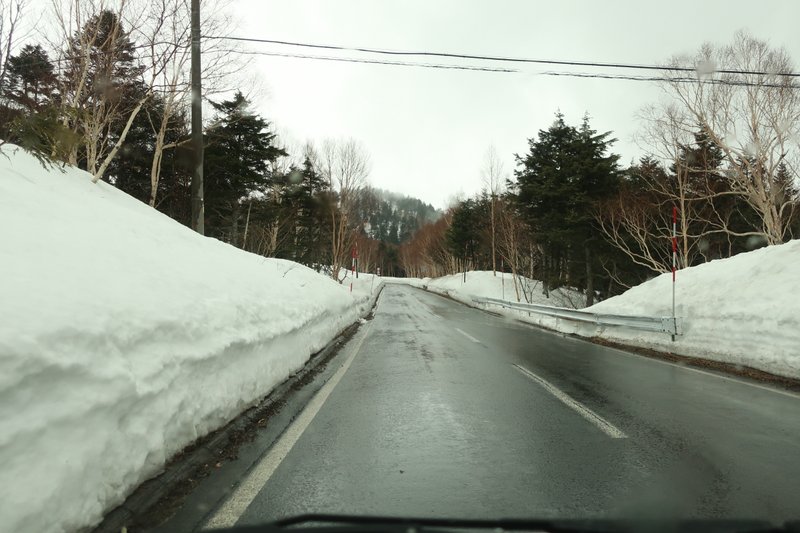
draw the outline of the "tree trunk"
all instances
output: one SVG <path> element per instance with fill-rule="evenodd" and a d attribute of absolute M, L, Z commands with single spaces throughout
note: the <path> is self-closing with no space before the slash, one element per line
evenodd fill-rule
<path fill-rule="evenodd" d="M 495 225 L 495 202 L 494 197 L 492 197 L 491 204 L 491 239 L 492 261 L 493 275 L 496 276 L 496 264 Z"/>
<path fill-rule="evenodd" d="M 163 156 L 168 120 L 165 113 L 156 136 L 153 157 L 151 163 L 151 190 L 149 203 L 151 207 L 155 207 L 156 203 L 158 187 L 160 179 L 161 165 Z"/>
<path fill-rule="evenodd" d="M 242 246 L 242 249 L 246 249 L 246 243 L 249 226 L 249 222 L 252 205 L 252 200 L 249 204 L 244 231 Z"/>
<path fill-rule="evenodd" d="M 238 240 L 238 224 L 241 204 L 237 199 L 232 206 L 232 214 L 231 229 L 230 244 L 237 246 Z"/>
<path fill-rule="evenodd" d="M 591 257 L 591 252 L 587 243 L 584 246 L 586 266 L 586 307 L 593 305 L 594 301 L 594 292 L 593 277 Z"/>
<path fill-rule="evenodd" d="M 543 254 L 542 267 L 542 283 L 544 296 L 548 299 L 550 295 L 549 272 L 549 266 L 551 262 L 550 254 L 547 253 Z"/>
<path fill-rule="evenodd" d="M 97 182 L 103 175 L 111 162 L 116 156 L 117 153 L 124 142 L 135 118 L 146 101 L 147 96 L 139 101 L 131 113 L 121 134 L 111 151 L 108 154 L 100 166 L 94 173 L 92 181 Z"/>

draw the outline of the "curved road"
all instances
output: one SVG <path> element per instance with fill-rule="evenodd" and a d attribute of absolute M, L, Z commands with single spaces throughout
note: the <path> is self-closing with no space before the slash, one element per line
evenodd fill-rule
<path fill-rule="evenodd" d="M 792 393 L 647 358 L 538 330 L 404 285 L 386 285 L 373 318 L 346 346 L 343 365 L 221 508 L 212 513 L 209 525 L 253 524 L 309 512 L 479 518 L 524 517 L 548 518 L 623 517 L 747 517 L 780 521 L 800 517 L 800 397 Z"/>

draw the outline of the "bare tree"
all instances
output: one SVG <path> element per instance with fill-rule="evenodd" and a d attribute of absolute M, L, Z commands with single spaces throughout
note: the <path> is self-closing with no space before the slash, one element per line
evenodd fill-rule
<path fill-rule="evenodd" d="M 132 31 L 146 51 L 142 55 L 146 63 L 153 94 L 160 96 L 159 116 L 153 117 L 148 115 L 155 137 L 150 175 L 151 189 L 149 204 L 156 207 L 163 155 L 165 151 L 189 142 L 189 138 L 166 142 L 170 125 L 175 116 L 189 105 L 190 85 L 190 6 L 188 0 L 153 0 L 144 2 L 142 8 L 146 14 L 143 23 Z M 229 0 L 204 0 L 202 4 L 201 32 L 216 38 L 203 40 L 203 82 L 205 95 L 227 91 L 232 87 L 234 74 L 240 72 L 246 64 L 236 52 L 240 51 L 235 44 L 227 44 L 222 38 L 229 34 L 234 26 L 229 18 Z"/>
<path fill-rule="evenodd" d="M 787 198 L 778 176 L 781 165 L 797 158 L 797 139 L 800 134 L 800 88 L 791 74 L 794 67 L 785 49 L 776 49 L 744 32 L 738 32 L 730 45 L 718 47 L 705 44 L 694 57 L 680 57 L 672 59 L 671 66 L 697 68 L 699 80 L 695 83 L 675 82 L 678 72 L 669 72 L 665 86 L 687 112 L 679 125 L 685 131 L 700 126 L 722 150 L 727 161 L 727 176 L 732 190 L 741 195 L 760 217 L 762 234 L 769 245 L 783 242 L 788 236 L 790 215 L 796 204 L 795 198 Z"/>
<path fill-rule="evenodd" d="M 101 178 L 121 147 L 136 117 L 151 95 L 150 85 L 145 84 L 141 69 L 135 67 L 128 74 L 134 78 L 125 82 L 140 83 L 142 89 L 132 100 L 124 97 L 124 89 L 115 85 L 114 78 L 118 67 L 125 62 L 132 61 L 131 52 L 125 42 L 123 24 L 130 31 L 141 23 L 143 16 L 131 0 L 120 0 L 113 5 L 105 0 L 88 0 L 73 3 L 54 0 L 52 4 L 59 31 L 59 40 L 70 44 L 61 54 L 60 60 L 70 65 L 60 88 L 62 108 L 61 115 L 65 125 L 81 137 L 87 169 L 96 181 Z M 67 161 L 75 166 L 78 161 L 78 147 L 74 146 Z M 113 131 L 116 124 L 123 124 L 121 131 Z"/>
<path fill-rule="evenodd" d="M 606 240 L 627 255 L 633 263 L 659 273 L 667 272 L 671 269 L 670 232 L 670 219 L 663 211 L 668 207 L 659 208 L 624 187 L 618 195 L 598 206 L 595 217 Z"/>
<path fill-rule="evenodd" d="M 292 238 L 292 233 L 289 228 L 293 222 L 291 219 L 277 217 L 265 224 L 250 225 L 245 234 L 242 240 L 242 249 L 267 257 L 274 257 L 279 249 L 283 247 Z"/>
<path fill-rule="evenodd" d="M 437 277 L 457 273 L 459 265 L 459 259 L 452 254 L 447 243 L 446 234 L 451 224 L 454 208 L 450 207 L 439 219 L 434 222 L 426 224 L 419 228 L 410 240 L 401 245 L 399 255 L 404 270 L 407 276 L 418 277 Z"/>
<path fill-rule="evenodd" d="M 503 191 L 505 182 L 507 175 L 503 164 L 497 153 L 496 149 L 494 145 L 490 145 L 485 154 L 483 164 L 481 170 L 481 180 L 484 188 L 489 195 L 490 201 L 490 236 L 493 274 L 496 276 L 497 267 L 496 262 L 496 231 L 497 219 L 496 214 L 499 198 Z"/>
<path fill-rule="evenodd" d="M 500 200 L 497 204 L 498 250 L 501 257 L 511 270 L 514 288 L 517 301 L 531 302 L 536 283 L 534 279 L 534 272 L 541 259 L 541 251 L 532 238 L 532 231 L 515 210 L 509 202 Z M 542 286 L 549 298 L 546 285 Z"/>
<path fill-rule="evenodd" d="M 174 116 L 187 102 L 189 91 L 189 0 L 51 0 L 56 30 L 51 46 L 59 55 L 58 60 L 69 67 L 59 91 L 63 124 L 81 138 L 86 166 L 96 182 L 102 177 L 121 148 L 134 121 L 150 99 L 157 95 L 160 102 L 159 116 L 148 115 L 155 136 L 154 153 L 151 165 L 151 185 L 150 204 L 155 206 L 164 150 L 186 141 L 166 143 L 168 127 Z M 204 40 L 203 55 L 204 87 L 208 95 L 230 88 L 232 75 L 241 70 L 242 62 L 235 58 L 236 45 L 223 45 L 220 39 Z M 204 3 L 203 33 L 224 36 L 232 27 L 226 9 L 228 0 L 209 0 Z M 126 62 L 135 64 L 123 88 L 114 86 L 116 69 Z M 68 163 L 76 165 L 78 161 L 78 146 L 67 155 Z M 132 51 L 123 38 L 126 31 L 136 43 Z M 70 44 L 65 51 L 60 44 L 65 42 Z"/>
<path fill-rule="evenodd" d="M 161 172 L 161 165 L 165 149 L 177 147 L 178 142 L 166 143 L 170 123 L 185 101 L 189 91 L 189 74 L 187 65 L 190 59 L 189 10 L 186 0 L 154 0 L 146 4 L 147 10 L 144 22 L 134 33 L 147 49 L 147 67 L 151 75 L 151 87 L 154 94 L 160 96 L 159 116 L 152 116 L 148 109 L 148 118 L 155 135 L 150 173 L 151 189 L 149 203 L 152 207 L 156 206 L 158 188 Z"/>
<path fill-rule="evenodd" d="M 6 83 L 8 62 L 14 49 L 14 44 L 18 37 L 19 28 L 22 20 L 22 16 L 26 6 L 26 0 L 0 0 L 0 98 Z"/>
<path fill-rule="evenodd" d="M 617 195 L 598 206 L 595 211 L 595 219 L 606 240 L 625 253 L 634 263 L 659 273 L 671 271 L 672 266 L 670 241 L 672 236 L 672 210 L 677 207 L 678 267 L 696 264 L 699 258 L 709 260 L 704 247 L 712 236 L 721 236 L 728 241 L 727 257 L 733 253 L 732 239 L 739 237 L 764 237 L 763 231 L 734 229 L 731 218 L 738 210 L 720 208 L 742 197 L 741 191 L 730 186 L 728 175 L 706 167 L 707 161 L 694 157 L 693 143 L 699 133 L 709 136 L 707 131 L 693 123 L 691 114 L 681 105 L 672 103 L 647 107 L 641 115 L 644 126 L 638 140 L 656 157 L 634 171 L 638 186 L 623 182 Z M 663 162 L 671 170 L 668 174 L 658 163 Z M 720 182 L 727 183 L 721 188 Z"/>
<path fill-rule="evenodd" d="M 353 208 L 359 192 L 365 184 L 370 171 L 370 163 L 368 154 L 362 144 L 355 140 L 336 141 L 329 139 L 323 142 L 319 152 L 311 152 L 315 160 L 315 166 L 328 184 L 330 197 L 328 204 L 331 226 L 331 276 L 338 281 L 341 268 L 346 265 L 347 252 L 354 241 L 356 225 L 359 221 L 353 220 Z"/>

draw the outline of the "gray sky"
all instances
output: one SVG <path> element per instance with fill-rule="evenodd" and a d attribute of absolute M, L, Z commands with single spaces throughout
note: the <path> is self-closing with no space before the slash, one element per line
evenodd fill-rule
<path fill-rule="evenodd" d="M 256 99 L 256 108 L 297 142 L 328 137 L 351 137 L 361 140 L 370 152 L 373 166 L 370 181 L 374 186 L 415 196 L 442 208 L 457 193 L 469 195 L 480 189 L 480 167 L 487 147 L 493 143 L 509 171 L 514 168 L 513 153 L 525 153 L 528 139 L 551 124 L 555 111 L 560 108 L 569 123 L 578 124 L 584 112 L 589 112 L 595 130 L 612 130 L 619 140 L 615 147 L 625 164 L 644 153 L 632 139 L 638 128 L 636 111 L 662 97 L 658 86 L 645 82 L 536 76 L 536 71 L 567 69 L 524 65 L 525 73 L 490 73 L 357 64 L 259 56 L 251 63 L 263 86 Z M 737 29 L 745 29 L 776 46 L 785 46 L 796 61 L 800 60 L 800 39 L 796 26 L 800 16 L 800 1 L 611 1 L 578 1 L 354 0 L 235 0 L 233 6 L 241 23 L 236 35 L 270 39 L 403 50 L 422 50 L 546 59 L 657 64 L 676 54 L 695 52 L 702 42 L 728 43 Z M 247 45 L 247 49 L 325 55 L 333 53 L 268 45 Z M 447 62 L 435 59 L 400 58 L 408 61 Z M 356 58 L 353 52 L 337 54 Z"/>

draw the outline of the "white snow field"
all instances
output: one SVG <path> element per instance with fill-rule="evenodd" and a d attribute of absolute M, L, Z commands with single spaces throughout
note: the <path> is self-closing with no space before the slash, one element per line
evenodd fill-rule
<path fill-rule="evenodd" d="M 800 239 L 760 249 L 678 271 L 676 281 L 676 316 L 682 317 L 683 333 L 673 342 L 668 334 L 645 332 L 615 327 L 602 327 L 492 306 L 486 308 L 521 320 L 564 332 L 589 337 L 598 337 L 630 345 L 746 366 L 787 377 L 800 378 Z M 584 310 L 600 313 L 657 316 L 671 316 L 672 275 L 668 272 Z M 462 283 L 462 274 L 439 278 L 410 280 L 406 282 L 453 298 L 471 305 L 473 295 L 501 298 L 501 277 L 483 271 L 467 273 L 467 283 Z M 564 307 L 582 307 L 583 296 L 574 291 L 554 291 L 548 301 L 537 286 L 532 303 Z M 517 301 L 509 275 L 505 274 L 505 299 Z"/>
<path fill-rule="evenodd" d="M 299 264 L 257 256 L 196 233 L 104 182 L 92 183 L 89 174 L 76 169 L 44 168 L 35 158 L 10 144 L 0 148 L 0 326 L 0 530 L 20 532 L 70 532 L 93 526 L 139 484 L 159 472 L 170 457 L 197 438 L 226 423 L 304 365 L 308 358 L 371 309 L 381 283 L 362 275 L 350 293 L 350 279 L 341 285 Z"/>

